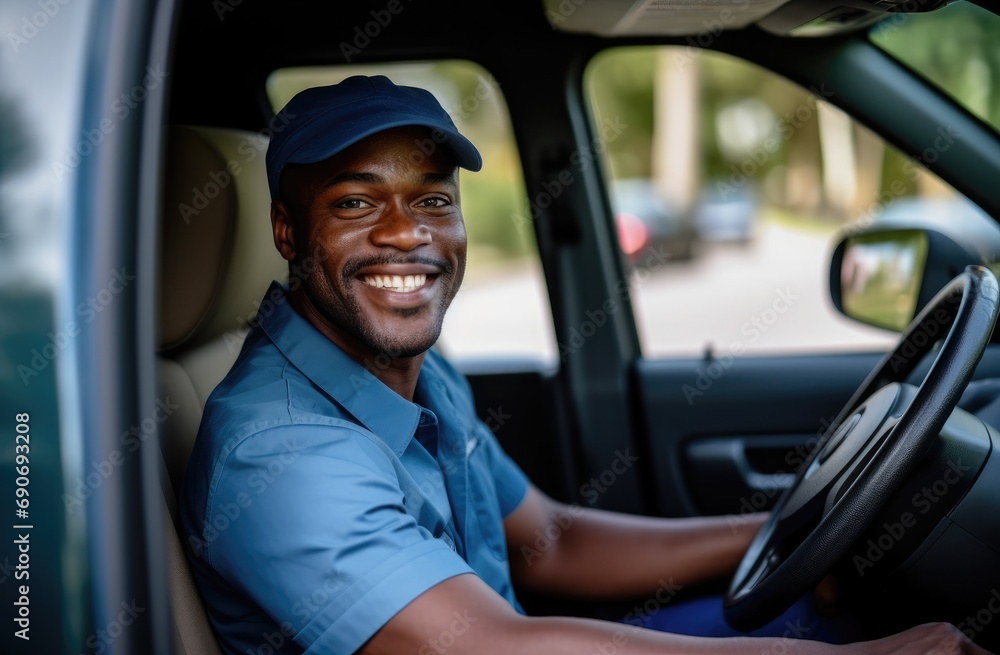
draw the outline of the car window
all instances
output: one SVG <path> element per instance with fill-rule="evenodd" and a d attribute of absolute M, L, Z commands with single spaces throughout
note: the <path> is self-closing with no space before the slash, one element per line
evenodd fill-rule
<path fill-rule="evenodd" d="M 1000 40 L 1000 16 L 969 2 L 956 2 L 934 12 L 907 14 L 890 14 L 888 18 L 874 26 L 869 33 L 871 41 L 941 88 L 972 113 L 996 129 L 1000 129 L 1000 49 L 996 48 Z"/>
<path fill-rule="evenodd" d="M 437 348 L 457 363 L 483 359 L 523 359 L 549 365 L 557 361 L 552 317 L 536 244 L 529 222 L 519 219 L 528 203 L 520 161 L 502 91 L 496 79 L 480 66 L 466 61 L 453 60 L 440 62 L 289 68 L 273 71 L 266 86 L 272 107 L 277 111 L 298 91 L 309 87 L 336 83 L 354 74 L 385 75 L 398 84 L 422 87 L 432 92 L 450 114 L 461 132 L 470 138 L 483 155 L 484 167 L 479 173 L 460 172 L 461 196 L 469 243 L 468 264 L 463 287 L 448 312 Z"/>
<path fill-rule="evenodd" d="M 644 356 L 761 353 L 806 353 L 886 350 L 899 335 L 850 320 L 834 310 L 829 293 L 830 260 L 837 233 L 848 224 L 922 212 L 930 202 L 942 203 L 946 210 L 982 212 L 948 186 L 824 100 L 825 88 L 805 90 L 774 74 L 732 56 L 687 47 L 634 47 L 606 50 L 591 61 L 584 76 L 594 126 L 613 119 L 625 127 L 604 148 L 609 191 Z"/>

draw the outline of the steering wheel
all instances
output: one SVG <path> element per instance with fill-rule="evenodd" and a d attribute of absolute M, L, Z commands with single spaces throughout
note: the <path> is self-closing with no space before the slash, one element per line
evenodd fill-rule
<path fill-rule="evenodd" d="M 854 545 L 935 441 L 970 380 L 990 338 L 998 313 L 998 280 L 988 268 L 971 265 L 933 298 L 904 332 L 897 346 L 880 361 L 847 403 L 798 472 L 751 543 L 730 584 L 724 603 L 725 620 L 734 628 L 749 631 L 767 624 L 812 589 Z M 945 340 L 919 388 L 903 382 L 943 336 Z"/>

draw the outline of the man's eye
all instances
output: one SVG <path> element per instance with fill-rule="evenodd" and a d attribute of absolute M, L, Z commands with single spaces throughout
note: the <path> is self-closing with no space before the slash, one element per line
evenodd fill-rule
<path fill-rule="evenodd" d="M 427 198 L 420 201 L 420 205 L 426 207 L 444 207 L 449 203 L 446 199 L 438 197 L 430 197 L 432 198 Z"/>
<path fill-rule="evenodd" d="M 373 206 L 371 204 L 363 200 L 359 199 L 350 199 L 340 202 L 335 206 L 339 208 L 350 209 L 361 209 Z"/>

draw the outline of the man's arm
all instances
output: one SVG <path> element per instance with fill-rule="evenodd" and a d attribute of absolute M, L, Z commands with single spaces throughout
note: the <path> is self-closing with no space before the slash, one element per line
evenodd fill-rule
<path fill-rule="evenodd" d="M 672 585 L 686 586 L 725 576 L 735 569 L 766 514 L 752 514 L 733 522 L 723 517 L 665 519 L 622 514 L 557 503 L 530 484 L 524 500 L 504 521 L 512 577 L 517 584 L 531 590 L 583 598 L 607 599 L 645 595 L 653 592 L 665 582 Z"/>
<path fill-rule="evenodd" d="M 595 620 L 563 617 L 527 617 L 517 614 L 508 603 L 473 574 L 465 574 L 450 578 L 428 590 L 392 618 L 360 650 L 361 655 L 397 655 L 402 652 L 417 655 L 571 655 L 586 655 L 709 654 L 779 652 L 804 655 L 819 655 L 836 653 L 864 655 L 922 655 L 938 653 L 982 655 L 987 652 L 971 644 L 955 627 L 944 624 L 924 625 L 879 641 L 841 646 L 783 638 L 747 638 L 713 639 L 689 637 L 643 629 L 635 626 Z"/>

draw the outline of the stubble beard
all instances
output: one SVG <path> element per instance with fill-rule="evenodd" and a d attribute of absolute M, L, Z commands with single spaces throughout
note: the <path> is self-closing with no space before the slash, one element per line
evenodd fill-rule
<path fill-rule="evenodd" d="M 378 328 L 372 321 L 367 320 L 357 297 L 356 285 L 364 284 L 352 276 L 351 270 L 357 271 L 361 266 L 346 266 L 341 277 L 342 293 L 336 293 L 321 267 L 303 281 L 303 288 L 311 303 L 326 321 L 351 335 L 367 348 L 379 355 L 383 354 L 391 359 L 415 357 L 429 350 L 439 339 L 445 313 L 454 295 L 447 293 L 440 294 L 435 304 L 411 309 L 394 310 L 395 314 L 404 318 L 414 316 L 422 312 L 431 312 L 435 314 L 435 319 L 428 329 L 413 335 L 398 337 Z M 436 284 L 449 284 L 454 280 L 450 270 L 437 277 Z"/>

